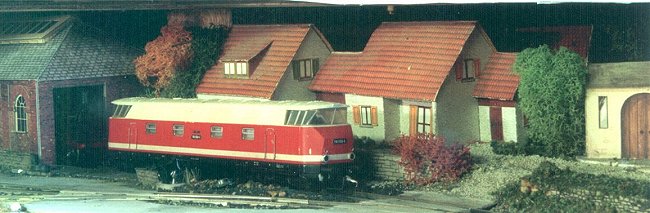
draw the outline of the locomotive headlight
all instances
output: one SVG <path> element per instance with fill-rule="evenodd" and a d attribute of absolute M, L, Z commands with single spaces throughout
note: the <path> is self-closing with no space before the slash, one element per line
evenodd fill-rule
<path fill-rule="evenodd" d="M 348 157 L 350 158 L 348 159 L 354 160 L 356 156 L 355 155 L 354 153 L 350 153 Z"/>
<path fill-rule="evenodd" d="M 329 156 L 328 155 L 324 155 L 322 159 L 323 162 L 326 163 L 328 162 L 329 158 Z"/>

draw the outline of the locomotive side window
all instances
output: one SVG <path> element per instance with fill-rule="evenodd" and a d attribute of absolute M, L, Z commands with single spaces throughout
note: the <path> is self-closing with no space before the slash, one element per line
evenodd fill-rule
<path fill-rule="evenodd" d="M 182 136 L 184 133 L 184 125 L 175 124 L 174 126 L 173 124 L 173 135 L 176 136 Z"/>
<path fill-rule="evenodd" d="M 149 134 L 155 134 L 156 132 L 156 124 L 154 123 L 147 123 L 146 126 L 146 133 Z"/>
<path fill-rule="evenodd" d="M 128 113 L 131 107 L 131 105 L 117 105 L 115 111 L 112 117 L 121 118 L 125 117 Z"/>
<path fill-rule="evenodd" d="M 223 135 L 223 128 L 220 126 L 212 126 L 211 129 L 211 137 L 214 138 L 221 138 Z"/>
<path fill-rule="evenodd" d="M 245 140 L 254 140 L 254 129 L 252 128 L 243 128 L 242 131 L 242 139 Z"/>

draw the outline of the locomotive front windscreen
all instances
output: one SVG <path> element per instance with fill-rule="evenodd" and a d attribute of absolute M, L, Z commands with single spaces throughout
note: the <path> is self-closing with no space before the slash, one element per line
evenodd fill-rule
<path fill-rule="evenodd" d="M 309 125 L 338 125 L 347 124 L 347 119 L 346 108 L 327 108 L 329 109 L 307 110 L 288 110 L 286 116 L 285 125 L 294 125 L 298 126 Z"/>

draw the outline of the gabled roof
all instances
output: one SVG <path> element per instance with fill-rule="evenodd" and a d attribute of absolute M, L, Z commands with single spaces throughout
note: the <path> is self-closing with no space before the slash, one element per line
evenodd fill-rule
<path fill-rule="evenodd" d="M 132 60 L 142 52 L 106 37 L 97 29 L 82 23 L 72 18 L 68 20 L 61 30 L 45 43 L 22 43 L 0 44 L 0 70 L 0 80 L 59 80 L 128 75 L 134 75 Z"/>
<path fill-rule="evenodd" d="M 592 26 L 550 26 L 552 27 L 526 28 L 518 29 L 518 31 L 523 32 L 529 32 L 552 33 L 558 33 L 559 39 L 556 43 L 550 44 L 554 49 L 558 49 L 561 45 L 579 54 L 583 59 L 587 60 L 588 58 L 592 34 Z"/>
<path fill-rule="evenodd" d="M 473 96 L 477 98 L 483 98 L 497 100 L 514 100 L 515 95 L 519 84 L 519 76 L 513 72 L 512 67 L 516 58 L 516 53 L 505 53 L 497 52 L 492 55 L 488 63 L 478 79 L 473 92 Z"/>
<path fill-rule="evenodd" d="M 297 24 L 295 25 L 235 25 L 232 27 L 222 51 L 220 58 L 215 65 L 207 71 L 197 88 L 196 92 L 202 94 L 213 94 L 239 96 L 255 97 L 271 99 L 277 86 L 308 33 L 311 30 L 321 37 L 324 43 L 331 49 L 328 42 L 316 28 L 309 24 Z M 224 75 L 224 65 L 223 61 L 234 60 L 246 61 L 261 53 L 265 55 L 255 60 L 257 64 L 249 79 L 242 79 L 226 78 Z"/>
<path fill-rule="evenodd" d="M 435 101 L 438 92 L 473 31 L 479 30 L 481 36 L 487 37 L 476 21 L 437 21 L 435 22 L 407 22 L 383 23 L 374 31 L 362 53 L 351 54 L 347 53 L 335 53 L 324 63 L 310 87 L 311 90 L 325 92 L 342 93 L 410 100 L 426 100 Z"/>

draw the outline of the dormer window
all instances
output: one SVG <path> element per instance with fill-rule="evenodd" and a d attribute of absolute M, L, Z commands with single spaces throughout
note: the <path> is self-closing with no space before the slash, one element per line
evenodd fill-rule
<path fill-rule="evenodd" d="M 247 62 L 239 62 L 231 61 L 229 62 L 224 62 L 224 73 L 226 78 L 248 78 L 249 76 L 249 66 Z"/>

